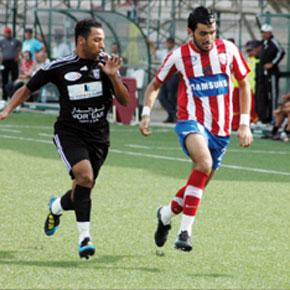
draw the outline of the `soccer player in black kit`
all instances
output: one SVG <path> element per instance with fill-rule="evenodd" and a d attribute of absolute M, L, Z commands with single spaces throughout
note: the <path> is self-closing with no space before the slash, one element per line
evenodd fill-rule
<path fill-rule="evenodd" d="M 128 90 L 123 84 L 118 72 L 122 61 L 118 56 L 104 54 L 104 31 L 101 24 L 92 19 L 84 19 L 77 23 L 75 29 L 75 37 L 76 49 L 71 55 L 51 62 L 37 72 L 26 85 L 16 91 L 11 100 L 0 114 L 0 120 L 4 119 L 19 105 L 29 98 L 32 92 L 36 91 L 49 82 L 54 83 L 58 88 L 60 95 L 60 112 L 54 127 L 54 143 L 73 181 L 72 188 L 60 197 L 51 197 L 49 201 L 49 213 L 45 221 L 44 230 L 48 236 L 53 235 L 58 228 L 63 211 L 74 210 L 76 216 L 77 226 L 79 233 L 79 257 L 90 258 L 95 252 L 95 246 L 91 243 L 90 228 L 91 192 L 100 169 L 107 156 L 109 144 L 109 125 L 107 119 L 107 114 L 112 104 L 113 94 L 122 105 L 127 105 L 129 98 Z"/>

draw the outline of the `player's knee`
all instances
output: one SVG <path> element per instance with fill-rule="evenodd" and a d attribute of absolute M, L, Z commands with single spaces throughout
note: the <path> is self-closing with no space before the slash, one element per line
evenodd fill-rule
<path fill-rule="evenodd" d="M 200 159 L 196 164 L 196 169 L 208 175 L 209 175 L 212 170 L 213 162 L 211 158 L 203 158 L 205 159 Z"/>
<path fill-rule="evenodd" d="M 92 173 L 88 172 L 89 173 L 81 173 L 79 174 L 75 177 L 76 181 L 77 184 L 83 186 L 83 187 L 92 188 L 94 185 L 94 178 Z"/>

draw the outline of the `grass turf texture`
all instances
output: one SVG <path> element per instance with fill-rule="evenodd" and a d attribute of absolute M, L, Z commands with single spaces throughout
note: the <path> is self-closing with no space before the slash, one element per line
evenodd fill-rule
<path fill-rule="evenodd" d="M 189 253 L 177 252 L 173 246 L 179 226 L 179 216 L 173 222 L 173 228 L 161 256 L 157 256 L 153 238 L 156 224 L 155 211 L 158 206 L 168 202 L 187 179 L 191 166 L 179 148 L 173 129 L 153 128 L 154 134 L 149 138 L 142 138 L 136 126 L 130 127 L 111 125 L 111 151 L 93 190 L 92 234 L 97 254 L 89 261 L 80 260 L 77 251 L 77 233 L 73 212 L 65 213 L 61 219 L 60 230 L 52 237 L 44 236 L 43 225 L 47 212 L 47 202 L 51 194 L 63 194 L 70 186 L 69 176 L 52 143 L 52 126 L 55 116 L 32 113 L 19 113 L 0 123 L 1 228 L 0 249 L 0 289 L 290 289 L 290 262 L 289 239 L 290 217 L 290 175 L 289 164 L 290 144 L 256 139 L 252 147 L 246 150 L 240 149 L 235 135 L 224 159 L 223 166 L 208 187 L 204 195 L 193 230 L 193 251 Z M 258 172 L 254 169 L 268 170 L 272 172 Z M 231 169 L 231 165 L 240 166 L 240 169 Z"/>

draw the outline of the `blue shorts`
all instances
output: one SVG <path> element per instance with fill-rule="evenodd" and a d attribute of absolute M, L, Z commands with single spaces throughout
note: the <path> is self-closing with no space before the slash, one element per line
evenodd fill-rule
<path fill-rule="evenodd" d="M 209 130 L 195 120 L 190 120 L 186 121 L 178 121 L 175 128 L 175 131 L 179 138 L 180 145 L 187 156 L 189 156 L 188 150 L 185 145 L 185 140 L 188 135 L 193 133 L 201 134 L 207 141 L 210 152 L 213 160 L 213 164 L 212 168 L 215 170 L 219 168 L 223 157 L 230 141 L 230 137 L 221 137 L 213 135 Z"/>

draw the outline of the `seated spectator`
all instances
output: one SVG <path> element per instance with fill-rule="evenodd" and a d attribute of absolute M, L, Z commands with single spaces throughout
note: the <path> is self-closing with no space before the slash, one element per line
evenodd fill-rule
<path fill-rule="evenodd" d="M 8 83 L 7 88 L 8 96 L 11 97 L 15 91 L 28 82 L 32 76 L 34 62 L 32 58 L 32 55 L 30 51 L 24 51 L 22 54 L 19 67 L 19 75 L 17 79 L 13 82 Z"/>
<path fill-rule="evenodd" d="M 272 139 L 275 140 L 280 140 L 282 135 L 284 141 L 288 141 L 290 137 L 290 91 L 289 93 L 283 96 L 282 97 L 282 104 L 275 110 L 274 110 L 273 114 L 275 122 L 274 126 L 272 130 Z M 285 128 L 281 128 L 281 127 L 287 118 L 287 124 Z M 280 134 L 278 129 L 282 129 L 282 133 Z"/>
<path fill-rule="evenodd" d="M 29 51 L 24 51 L 23 55 L 20 62 L 19 73 L 18 80 L 17 78 L 16 82 L 20 82 L 27 83 L 30 79 L 32 75 L 33 69 L 34 61 L 32 58 L 32 53 Z"/>

